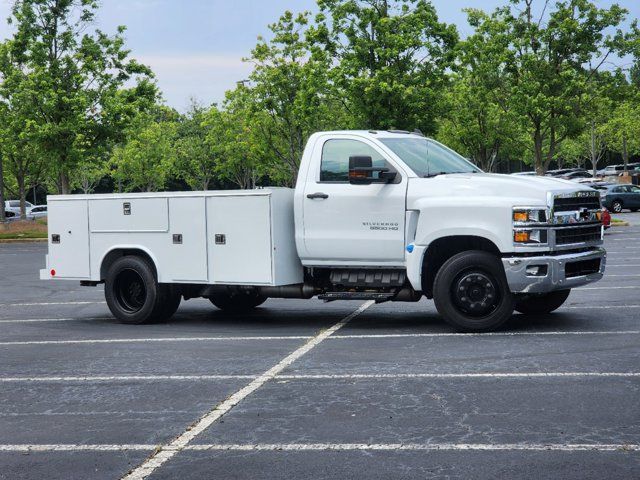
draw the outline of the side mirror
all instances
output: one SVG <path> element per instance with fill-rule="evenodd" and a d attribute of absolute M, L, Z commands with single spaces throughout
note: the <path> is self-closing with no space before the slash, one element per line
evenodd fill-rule
<path fill-rule="evenodd" d="M 394 180 L 396 176 L 396 172 L 390 172 L 388 168 L 384 167 L 372 167 L 372 157 L 368 156 L 351 156 L 349 159 L 349 174 L 348 176 L 350 184 L 359 185 L 368 185 L 372 183 L 388 183 Z M 378 177 L 373 176 L 374 172 L 379 172 Z"/>

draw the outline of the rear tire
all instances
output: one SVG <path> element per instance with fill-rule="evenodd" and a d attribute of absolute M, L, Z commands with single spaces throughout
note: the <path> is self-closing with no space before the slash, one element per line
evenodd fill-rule
<path fill-rule="evenodd" d="M 113 315 L 120 321 L 127 324 L 143 324 L 159 320 L 163 315 L 166 289 L 158 284 L 154 268 L 147 259 L 137 256 L 124 256 L 117 259 L 108 270 L 105 283 L 105 298 L 108 306 Z"/>
<path fill-rule="evenodd" d="M 514 308 L 514 297 L 509 288 L 501 261 L 494 255 L 484 251 L 467 251 L 458 254 L 447 260 L 438 272 L 435 278 L 433 291 L 435 304 L 438 311 L 450 325 L 462 332 L 479 332 L 495 330 L 504 324 L 512 315 Z"/>
<path fill-rule="evenodd" d="M 222 310 L 234 313 L 240 313 L 248 311 L 264 303 L 269 298 L 250 290 L 241 290 L 224 293 L 219 293 L 211 295 L 209 299 L 213 305 Z"/>
<path fill-rule="evenodd" d="M 525 315 L 546 314 L 550 313 L 554 311 L 564 304 L 572 290 L 568 289 L 566 290 L 562 290 L 550 292 L 545 294 L 533 295 L 529 295 L 516 301 L 515 310 Z"/>

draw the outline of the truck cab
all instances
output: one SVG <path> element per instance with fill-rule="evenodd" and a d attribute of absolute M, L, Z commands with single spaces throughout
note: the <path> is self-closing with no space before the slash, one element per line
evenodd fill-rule
<path fill-rule="evenodd" d="M 68 277 L 89 285 L 104 282 L 107 301 L 114 315 L 125 322 L 140 323 L 172 315 L 182 298 L 207 297 L 219 308 L 236 311 L 258 306 L 269 297 L 318 298 L 325 300 L 417 301 L 424 297 L 434 300 L 438 310 L 448 322 L 460 331 L 484 331 L 498 328 L 517 310 L 523 313 L 549 313 L 562 305 L 572 288 L 599 280 L 604 275 L 605 261 L 599 192 L 571 182 L 547 177 L 521 177 L 485 173 L 451 149 L 419 134 L 397 131 L 340 131 L 315 133 L 309 139 L 301 161 L 295 189 L 267 189 L 239 192 L 190 192 L 153 194 L 158 205 L 168 204 L 167 219 L 155 221 L 151 211 L 139 220 L 120 216 L 143 207 L 144 194 L 94 196 L 50 197 L 50 254 L 42 278 L 51 279 L 51 265 L 70 261 L 51 255 L 51 248 L 60 250 L 60 231 L 66 231 L 65 223 L 57 221 L 56 208 L 74 201 L 86 204 L 87 223 L 73 239 L 87 240 L 90 262 L 79 269 L 85 277 Z M 148 293 L 138 307 L 126 304 L 126 293 L 133 286 Z M 176 237 L 194 242 L 186 252 L 167 246 Z M 191 264 L 199 276 L 172 272 Z M 159 226 L 154 230 L 134 227 L 151 222 Z M 95 224 L 108 224 L 110 229 L 91 227 Z M 138 271 L 136 279 L 122 272 Z M 174 223 L 180 225 L 180 233 L 171 229 Z"/>

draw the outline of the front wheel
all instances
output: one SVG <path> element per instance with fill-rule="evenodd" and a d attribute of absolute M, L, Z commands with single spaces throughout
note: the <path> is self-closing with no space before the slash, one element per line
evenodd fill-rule
<path fill-rule="evenodd" d="M 254 291 L 248 290 L 241 290 L 222 293 L 217 293 L 210 296 L 209 299 L 213 305 L 222 310 L 236 313 L 240 313 L 248 311 L 264 303 L 268 298 Z"/>
<path fill-rule="evenodd" d="M 460 331 L 467 332 L 478 332 L 494 330 L 504 324 L 512 315 L 514 308 L 514 297 L 509 288 L 501 261 L 496 256 L 484 251 L 468 251 L 457 254 L 445 262 L 436 275 L 433 289 L 435 305 L 439 313 L 444 317 L 446 321 Z"/>
<path fill-rule="evenodd" d="M 528 295 L 516 300 L 515 310 L 523 314 L 547 314 L 552 312 L 559 308 L 568 299 L 571 289 L 555 291 L 549 293 Z"/>

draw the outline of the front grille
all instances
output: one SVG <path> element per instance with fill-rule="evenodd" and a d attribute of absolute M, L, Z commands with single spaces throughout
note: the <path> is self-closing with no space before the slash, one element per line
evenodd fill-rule
<path fill-rule="evenodd" d="M 556 245 L 564 245 L 588 242 L 601 241 L 601 228 L 600 224 L 595 226 L 585 227 L 570 227 L 555 230 L 556 241 Z"/>
<path fill-rule="evenodd" d="M 586 260 L 575 262 L 567 263 L 565 267 L 565 277 L 568 278 L 577 277 L 599 272 L 600 268 L 600 259 L 593 259 L 591 260 Z"/>
<path fill-rule="evenodd" d="M 591 210 L 601 208 L 599 196 L 597 192 L 592 195 L 586 196 L 556 197 L 554 200 L 554 211 L 559 212 L 578 211 L 584 208 Z"/>

